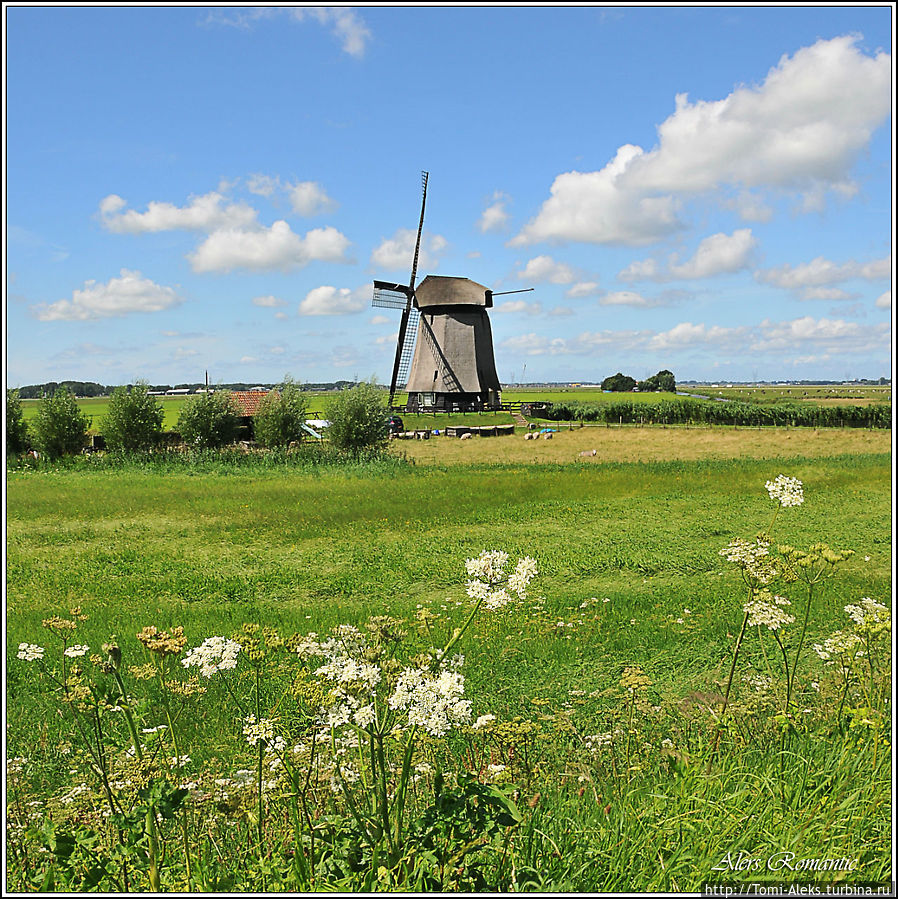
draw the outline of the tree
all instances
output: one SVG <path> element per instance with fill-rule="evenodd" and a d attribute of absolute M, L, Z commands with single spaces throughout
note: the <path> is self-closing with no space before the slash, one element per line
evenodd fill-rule
<path fill-rule="evenodd" d="M 668 370 L 661 370 L 648 380 L 656 385 L 654 389 L 661 392 L 676 392 L 676 383 L 674 374 Z"/>
<path fill-rule="evenodd" d="M 355 453 L 367 448 L 383 447 L 387 443 L 389 429 L 388 424 L 390 411 L 386 395 L 371 382 L 362 382 L 351 388 L 344 389 L 332 399 L 327 409 L 327 416 L 330 423 L 327 433 L 331 443 L 339 449 Z"/>
<path fill-rule="evenodd" d="M 272 447 L 287 446 L 292 442 L 301 440 L 305 433 L 303 429 L 307 415 L 307 399 L 297 384 L 288 376 L 280 390 L 273 390 L 264 397 L 253 420 L 254 435 L 257 442 L 264 447 Z"/>
<path fill-rule="evenodd" d="M 80 410 L 73 394 L 67 388 L 61 387 L 40 402 L 32 425 L 33 443 L 38 452 L 53 460 L 67 454 L 79 454 L 86 444 L 90 418 Z"/>
<path fill-rule="evenodd" d="M 603 390 L 615 392 L 625 392 L 632 391 L 637 385 L 636 380 L 619 372 L 604 379 L 601 386 Z"/>
<path fill-rule="evenodd" d="M 101 430 L 109 449 L 130 452 L 150 449 L 158 442 L 164 418 L 164 409 L 156 397 L 150 395 L 147 383 L 141 381 L 134 385 L 129 392 L 127 387 L 117 387 L 113 392 L 109 402 L 107 414 L 103 421 Z"/>
<path fill-rule="evenodd" d="M 27 450 L 29 442 L 27 424 L 24 419 L 18 390 L 8 391 L 6 395 L 6 455 L 19 455 Z"/>
<path fill-rule="evenodd" d="M 178 417 L 177 428 L 185 443 L 201 449 L 218 448 L 234 442 L 240 426 L 239 413 L 229 392 L 219 391 L 212 393 L 203 393 L 189 399 L 182 408 Z"/>

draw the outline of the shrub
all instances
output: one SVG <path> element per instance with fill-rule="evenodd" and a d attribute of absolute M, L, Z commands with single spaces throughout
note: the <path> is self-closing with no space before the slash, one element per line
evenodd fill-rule
<path fill-rule="evenodd" d="M 67 388 L 59 387 L 52 396 L 47 397 L 40 402 L 32 427 L 33 443 L 38 452 L 52 460 L 64 455 L 80 453 L 86 443 L 90 418 L 79 409 L 74 396 Z"/>
<path fill-rule="evenodd" d="M 19 392 L 15 390 L 6 392 L 6 455 L 19 455 L 28 449 L 28 434 L 27 425 L 24 421 Z"/>
<path fill-rule="evenodd" d="M 631 377 L 619 372 L 614 375 L 608 377 L 603 380 L 601 385 L 603 390 L 615 392 L 628 392 L 633 390 L 637 385 L 636 380 Z"/>
<path fill-rule="evenodd" d="M 177 428 L 185 443 L 200 449 L 218 448 L 235 442 L 240 425 L 239 413 L 229 392 L 217 392 L 200 394 L 188 400 L 181 409 L 178 419 Z"/>
<path fill-rule="evenodd" d="M 339 449 L 355 453 L 367 448 L 377 448 L 385 445 L 388 438 L 389 408 L 387 398 L 373 383 L 363 382 L 342 391 L 330 402 L 326 414 L 330 422 L 327 433 L 332 444 Z"/>
<path fill-rule="evenodd" d="M 272 391 L 265 396 L 254 418 L 254 433 L 256 441 L 263 446 L 269 448 L 286 446 L 293 442 L 301 440 L 304 435 L 303 427 L 307 416 L 307 399 L 292 379 L 286 378 L 280 391 Z"/>
<path fill-rule="evenodd" d="M 149 394 L 149 386 L 144 382 L 139 382 L 129 391 L 127 387 L 119 387 L 114 390 L 109 402 L 107 414 L 103 420 L 102 431 L 109 449 L 130 452 L 149 449 L 156 444 L 161 433 L 164 416 L 164 411 L 160 402 Z"/>

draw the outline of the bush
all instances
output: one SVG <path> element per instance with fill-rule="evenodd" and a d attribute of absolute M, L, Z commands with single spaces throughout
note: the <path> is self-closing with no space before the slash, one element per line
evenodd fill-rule
<path fill-rule="evenodd" d="M 6 455 L 19 455 L 26 451 L 29 445 L 27 425 L 24 421 L 19 392 L 15 390 L 6 392 Z"/>
<path fill-rule="evenodd" d="M 32 443 L 39 453 L 51 459 L 56 459 L 64 455 L 80 453 L 85 447 L 90 418 L 80 410 L 74 396 L 68 389 L 59 387 L 53 395 L 42 400 L 39 405 L 32 427 Z"/>
<path fill-rule="evenodd" d="M 366 448 L 381 448 L 387 443 L 389 428 L 388 423 L 390 413 L 387 396 L 372 383 L 364 382 L 342 391 L 330 401 L 327 411 L 327 416 L 330 422 L 327 432 L 331 443 L 340 450 L 357 453 Z"/>
<path fill-rule="evenodd" d="M 118 387 L 113 391 L 102 426 L 102 433 L 109 449 L 130 452 L 150 449 L 157 443 L 162 430 L 164 411 L 160 402 L 149 394 L 149 386 L 144 382 L 138 382 L 130 391 L 125 387 Z"/>
<path fill-rule="evenodd" d="M 177 427 L 184 442 L 194 447 L 205 449 L 219 448 L 235 441 L 240 427 L 239 414 L 229 391 L 200 394 L 188 400 L 182 408 L 178 418 Z"/>
<path fill-rule="evenodd" d="M 614 375 L 608 377 L 603 380 L 601 386 L 603 390 L 614 392 L 625 392 L 632 391 L 637 385 L 636 380 L 631 377 L 619 372 Z"/>
<path fill-rule="evenodd" d="M 305 433 L 303 429 L 307 415 L 307 399 L 292 379 L 286 378 L 281 389 L 269 392 L 262 401 L 253 421 L 255 439 L 261 445 L 269 448 L 286 446 L 302 439 Z"/>

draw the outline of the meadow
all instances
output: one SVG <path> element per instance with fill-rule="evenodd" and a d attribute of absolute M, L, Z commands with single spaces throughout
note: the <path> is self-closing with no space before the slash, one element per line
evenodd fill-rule
<path fill-rule="evenodd" d="M 891 462 L 887 432 L 579 427 L 536 442 L 514 437 L 392 442 L 389 457 L 357 465 L 216 472 L 41 468 L 7 471 L 7 708 L 8 802 L 7 889 L 286 890 L 290 889 L 626 890 L 696 891 L 707 881 L 759 880 L 758 872 L 726 870 L 727 858 L 779 858 L 759 879 L 832 883 L 890 878 L 890 661 L 882 617 L 891 593 Z M 327 659 L 345 701 L 361 716 L 359 671 L 373 664 L 396 692 L 374 702 L 373 722 L 339 724 L 314 759 L 315 706 L 327 695 L 314 670 Z M 751 568 L 720 554 L 734 541 L 768 533 L 781 576 L 768 585 L 791 600 L 791 624 L 748 626 L 748 602 L 771 596 Z M 464 690 L 445 732 L 406 719 L 397 682 L 404 665 Z M 477 600 L 476 571 L 510 600 L 516 591 L 465 562 L 494 549 L 534 560 L 539 572 L 515 602 Z M 216 635 L 244 646 L 234 669 L 190 679 L 180 656 Z M 823 657 L 811 648 L 854 627 L 869 653 Z M 764 485 L 781 473 L 803 482 L 803 504 L 781 508 Z M 851 858 L 852 869 L 795 870 L 795 860 Z M 866 596 L 877 614 L 860 624 L 844 610 Z M 149 625 L 166 631 L 179 654 L 166 656 L 168 643 L 136 635 Z M 457 665 L 433 650 L 449 645 L 465 656 Z M 96 771 L 107 766 L 116 780 L 106 794 Z M 327 651 L 320 648 L 336 627 L 340 638 Z"/>

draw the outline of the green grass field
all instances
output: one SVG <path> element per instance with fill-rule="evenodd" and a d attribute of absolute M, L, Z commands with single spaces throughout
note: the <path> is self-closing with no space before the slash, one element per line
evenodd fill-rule
<path fill-rule="evenodd" d="M 570 444 L 566 458 L 508 458 L 501 437 L 479 441 L 494 454 L 476 461 L 452 455 L 422 465 L 378 463 L 346 469 L 248 471 L 233 473 L 62 470 L 10 471 L 7 476 L 7 754 L 30 760 L 13 799 L 39 802 L 32 820 L 51 810 L 65 820 L 64 794 L 85 764 L 70 753 L 77 737 L 53 690 L 35 679 L 35 664 L 15 659 L 19 643 L 53 644 L 41 622 L 79 605 L 87 617 L 72 640 L 96 649 L 115 634 L 126 667 L 146 661 L 135 635 L 144 626 L 183 627 L 191 648 L 212 635 L 238 636 L 246 623 L 304 635 L 387 615 L 402 619 L 417 650 L 444 643 L 467 614 L 465 560 L 488 548 L 537 559 L 540 573 L 529 603 L 475 618 L 464 640 L 466 688 L 475 718 L 488 712 L 513 725 L 514 738 L 425 740 L 420 747 L 430 764 L 501 769 L 494 782 L 516 788 L 523 820 L 514 836 L 484 838 L 482 854 L 493 884 L 543 890 L 698 890 L 727 852 L 767 856 L 788 850 L 799 858 L 856 856 L 858 880 L 887 879 L 890 865 L 889 706 L 874 709 L 862 678 L 846 692 L 848 708 L 868 711 L 845 717 L 835 676 L 808 647 L 847 625 L 843 606 L 867 596 L 888 605 L 891 588 L 891 468 L 887 439 L 870 450 L 782 442 L 781 435 L 751 435 L 753 459 L 737 452 L 728 430 L 715 450 L 673 461 L 636 461 L 633 451 L 583 466 Z M 778 644 L 755 627 L 746 636 L 733 695 L 732 723 L 713 754 L 714 717 L 704 707 L 720 700 L 742 618 L 745 584 L 719 553 L 734 537 L 750 538 L 768 526 L 774 509 L 763 484 L 783 472 L 804 482 L 805 504 L 777 513 L 775 538 L 803 548 L 819 541 L 857 553 L 815 594 L 796 689 L 802 699 L 786 732 L 775 721 L 781 690 L 755 694 L 744 679 L 776 673 Z M 273 848 L 264 865 L 251 849 L 257 826 L 251 797 L 240 810 L 219 811 L 204 825 L 200 806 L 188 813 L 199 840 L 192 885 L 207 889 L 289 889 L 286 849 Z M 229 691 L 212 681 L 178 725 L 194 779 L 254 767 Z M 12 843 L 8 888 L 36 888 L 47 875 L 74 877 L 75 861 L 48 865 L 33 855 L 36 830 L 28 851 Z M 368 881 L 338 863 L 322 855 L 319 887 L 387 889 L 402 865 Z M 158 819 L 167 843 L 168 889 L 186 884 L 176 819 Z M 289 845 L 288 813 L 271 797 L 267 820 L 269 846 Z M 654 459 L 670 452 L 670 431 L 629 431 L 655 443 Z M 651 683 L 627 692 L 620 679 L 635 665 Z M 265 697 L 290 696 L 290 675 L 265 685 Z M 158 702 L 135 706 L 149 728 L 161 722 Z M 128 736 L 114 715 L 107 726 L 123 752 Z M 241 667 L 233 688 L 252 690 L 252 668 Z M 803 607 L 798 585 L 786 585 L 796 616 Z M 419 445 L 433 453 L 462 443 L 434 440 Z M 611 747 L 605 755 L 589 746 L 606 730 Z M 423 609 L 431 616 L 431 634 L 417 633 Z M 793 653 L 799 622 L 783 637 Z"/>

